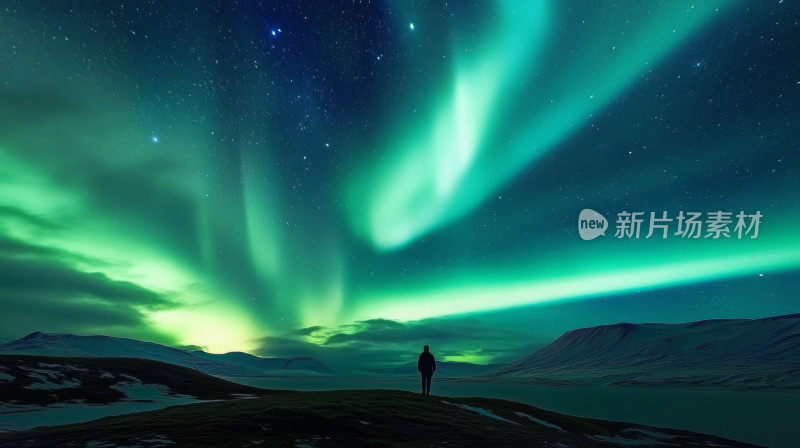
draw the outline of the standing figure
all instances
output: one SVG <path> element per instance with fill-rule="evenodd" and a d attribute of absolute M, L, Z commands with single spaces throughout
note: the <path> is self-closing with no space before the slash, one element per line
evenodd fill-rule
<path fill-rule="evenodd" d="M 430 391 L 432 376 L 436 369 L 436 362 L 432 353 L 430 353 L 428 345 L 424 345 L 423 352 L 419 355 L 418 362 L 418 370 L 421 374 L 422 392 L 425 395 L 430 395 Z"/>

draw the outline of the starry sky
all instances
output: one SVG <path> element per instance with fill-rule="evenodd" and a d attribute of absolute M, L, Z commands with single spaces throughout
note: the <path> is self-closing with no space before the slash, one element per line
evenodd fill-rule
<path fill-rule="evenodd" d="M 759 317 L 800 311 L 800 57 L 800 5 L 788 0 L 622 1 L 488 0 L 475 3 L 433 1 L 208 1 L 6 1 L 0 3 L 0 330 L 0 340 L 14 339 L 32 331 L 105 334 L 222 352 L 237 350 L 267 356 L 311 355 L 328 362 L 376 366 L 408 361 L 428 342 L 439 359 L 483 363 L 512 361 L 573 328 L 624 321 L 676 322 L 712 318 Z M 731 237 L 686 238 L 676 234 L 679 212 L 732 212 Z M 608 219 L 608 233 L 588 242 L 578 237 L 578 214 L 589 207 Z M 620 212 L 645 212 L 640 238 L 616 238 L 613 227 Z M 761 215 L 757 238 L 733 232 L 738 212 Z M 666 238 L 645 237 L 651 212 L 673 218 Z"/>

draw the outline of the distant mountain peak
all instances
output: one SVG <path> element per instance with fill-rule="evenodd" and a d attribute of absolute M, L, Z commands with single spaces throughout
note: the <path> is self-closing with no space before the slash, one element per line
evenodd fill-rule
<path fill-rule="evenodd" d="M 24 340 L 47 339 L 59 339 L 74 338 L 75 336 L 74 334 L 64 333 L 46 333 L 39 331 L 35 331 L 20 339 Z"/>
<path fill-rule="evenodd" d="M 110 339 L 113 337 L 102 335 L 78 335 L 71 333 L 47 333 L 40 331 L 35 331 L 17 340 L 25 341 L 38 340 L 50 340 L 83 339 Z M 126 338 L 113 338 L 123 340 Z"/>
<path fill-rule="evenodd" d="M 44 333 L 39 331 L 35 331 L 21 338 L 23 340 L 27 340 L 38 339 L 42 338 L 45 334 Z"/>
<path fill-rule="evenodd" d="M 638 324 L 626 322 L 621 322 L 617 323 L 576 329 L 568 331 L 561 336 L 561 338 L 585 338 L 606 337 L 610 336 L 615 337 L 615 342 L 619 342 L 649 324 Z"/>

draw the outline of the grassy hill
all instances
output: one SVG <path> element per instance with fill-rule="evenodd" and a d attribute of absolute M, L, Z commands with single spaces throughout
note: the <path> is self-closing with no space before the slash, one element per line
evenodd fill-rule
<path fill-rule="evenodd" d="M 632 424 L 569 416 L 518 403 L 496 399 L 425 396 L 403 391 L 375 390 L 345 390 L 320 392 L 290 392 L 253 399 L 210 402 L 176 406 L 158 410 L 105 418 L 79 424 L 39 428 L 0 436 L 0 447 L 171 446 L 247 446 L 356 447 L 405 446 L 412 447 L 507 446 L 567 447 L 654 446 L 743 447 L 751 445 L 687 431 L 664 429 Z"/>
<path fill-rule="evenodd" d="M 18 355 L 0 355 L 0 401 L 17 405 L 36 405 L 43 406 L 65 403 L 107 404 L 126 399 L 126 395 L 120 390 L 119 385 L 132 383 L 158 385 L 163 386 L 169 394 L 191 396 L 201 400 L 230 399 L 237 394 L 262 395 L 276 392 L 230 382 L 187 368 L 167 363 L 135 358 L 83 358 Z"/>

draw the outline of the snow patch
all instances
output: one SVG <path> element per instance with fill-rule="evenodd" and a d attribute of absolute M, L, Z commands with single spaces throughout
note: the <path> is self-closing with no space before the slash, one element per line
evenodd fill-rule
<path fill-rule="evenodd" d="M 152 446 L 162 446 L 176 443 L 172 441 L 161 435 L 155 435 L 157 436 L 147 439 L 139 439 L 139 441 L 151 444 L 158 444 Z"/>
<path fill-rule="evenodd" d="M 600 441 L 611 443 L 624 446 L 643 446 L 662 445 L 665 443 L 657 441 L 648 439 L 629 439 L 622 437 L 616 437 L 602 436 L 598 435 L 598 436 L 589 437 L 591 438 Z"/>
<path fill-rule="evenodd" d="M 534 422 L 544 426 L 559 430 L 563 432 L 564 430 L 558 426 L 554 424 L 548 422 L 532 416 L 522 412 L 515 412 L 516 415 L 526 418 Z"/>
<path fill-rule="evenodd" d="M 259 397 L 257 395 L 242 393 L 232 393 L 231 396 L 240 399 L 254 399 Z"/>
<path fill-rule="evenodd" d="M 652 430 L 649 430 L 641 428 L 629 428 L 622 431 L 628 433 L 639 433 L 644 435 L 650 438 L 658 440 L 670 440 L 674 438 L 674 437 L 664 433 Z"/>
<path fill-rule="evenodd" d="M 76 371 L 87 372 L 90 370 L 89 369 L 75 366 L 73 365 L 66 365 L 62 364 L 50 363 L 39 362 L 37 365 L 40 367 L 44 367 L 54 369 L 52 368 L 59 369 L 64 369 L 72 371 Z"/>
<path fill-rule="evenodd" d="M 33 384 L 24 387 L 27 389 L 34 390 L 52 390 L 81 387 L 81 382 L 76 379 L 70 379 L 57 372 L 54 375 L 52 371 L 43 371 L 30 373 L 27 376 L 37 381 Z"/>
<path fill-rule="evenodd" d="M 0 382 L 14 381 L 17 378 L 13 376 L 2 372 L 0 372 Z"/>
<path fill-rule="evenodd" d="M 295 448 L 314 448 L 316 447 L 310 443 L 313 442 L 318 442 L 324 440 L 330 440 L 330 436 L 324 436 L 316 435 L 308 439 L 295 439 Z"/>
<path fill-rule="evenodd" d="M 88 441 L 84 447 L 85 448 L 113 448 L 117 446 L 108 442 L 96 441 L 92 440 L 94 441 Z"/>
<path fill-rule="evenodd" d="M 499 416 L 488 410 L 463 404 L 453 403 L 443 400 L 442 402 L 446 404 L 456 406 L 461 408 L 467 410 L 477 413 L 484 416 L 514 424 L 519 426 L 519 423 L 509 420 Z"/>

